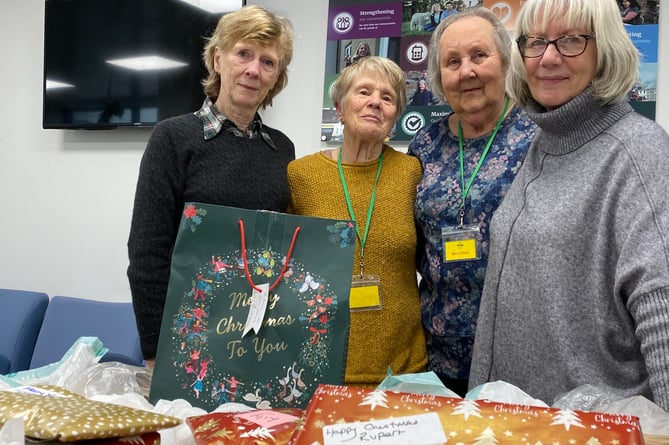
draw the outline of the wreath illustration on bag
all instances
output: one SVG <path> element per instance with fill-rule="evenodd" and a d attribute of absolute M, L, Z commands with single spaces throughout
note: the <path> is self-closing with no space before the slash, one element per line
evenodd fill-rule
<path fill-rule="evenodd" d="M 183 390 L 191 391 L 196 398 L 213 407 L 228 402 L 247 402 L 261 409 L 267 409 L 278 406 L 295 406 L 304 405 L 319 383 L 323 374 L 329 366 L 331 328 L 338 308 L 338 297 L 325 278 L 308 269 L 288 253 L 275 251 L 271 248 L 261 249 L 246 248 L 242 242 L 242 248 L 229 252 L 214 252 L 209 260 L 191 272 L 190 286 L 183 289 L 183 297 L 172 322 L 172 362 L 177 380 Z M 225 362 L 234 359 L 234 351 L 210 351 L 209 342 L 212 335 L 238 333 L 241 341 L 244 322 L 223 317 L 219 320 L 212 320 L 210 313 L 212 302 L 229 294 L 229 286 L 247 278 L 249 283 L 269 280 L 281 286 L 281 298 L 290 298 L 300 302 L 300 314 L 286 314 L 284 318 L 293 317 L 291 321 L 299 323 L 301 333 L 299 354 L 273 371 L 271 379 L 255 380 L 253 376 L 235 374 L 225 370 Z M 344 248 L 355 242 L 355 230 L 349 222 L 337 222 L 327 227 L 329 241 Z M 184 213 L 189 231 L 194 233 L 206 217 L 206 211 L 187 206 Z M 270 354 L 279 350 L 278 344 L 267 343 L 260 337 L 254 337 L 255 352 Z M 279 330 L 281 323 L 289 324 L 282 316 L 275 321 Z"/>

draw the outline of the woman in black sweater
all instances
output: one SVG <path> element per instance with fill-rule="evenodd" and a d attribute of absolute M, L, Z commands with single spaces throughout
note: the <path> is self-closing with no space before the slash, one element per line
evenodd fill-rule
<path fill-rule="evenodd" d="M 272 104 L 272 99 L 287 85 L 287 68 L 292 58 L 293 32 L 289 22 L 259 6 L 247 6 L 237 11 L 224 15 L 205 45 L 203 56 L 209 75 L 203 82 L 206 99 L 198 111 L 162 121 L 153 129 L 140 165 L 128 246 L 129 259 L 128 276 L 142 349 L 148 365 L 152 366 L 156 352 L 169 279 L 171 255 L 185 202 L 198 202 L 252 209 L 261 209 L 285 212 L 290 199 L 286 176 L 286 166 L 295 156 L 294 145 L 286 135 L 263 124 L 257 110 Z"/>

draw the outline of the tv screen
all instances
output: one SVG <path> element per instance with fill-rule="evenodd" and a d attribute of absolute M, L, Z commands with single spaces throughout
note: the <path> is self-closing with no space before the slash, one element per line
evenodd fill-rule
<path fill-rule="evenodd" d="M 224 13 L 240 8 L 246 0 L 45 0 L 43 111 L 43 129 L 97 129 L 123 127 L 150 127 L 165 118 L 194 111 L 201 106 L 204 96 L 200 82 L 207 75 L 201 56 L 206 37 L 212 33 L 219 19 Z"/>

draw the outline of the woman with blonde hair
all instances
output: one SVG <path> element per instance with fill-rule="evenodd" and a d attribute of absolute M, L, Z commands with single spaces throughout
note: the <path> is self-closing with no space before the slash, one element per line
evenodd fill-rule
<path fill-rule="evenodd" d="M 247 6 L 221 17 L 212 36 L 207 41 L 202 56 L 209 75 L 203 82 L 205 99 L 201 108 L 195 112 L 161 121 L 152 132 L 140 165 L 128 247 L 129 259 L 128 275 L 143 353 L 150 367 L 155 356 L 169 279 L 171 255 L 185 202 L 199 202 L 253 209 L 285 211 L 290 200 L 285 167 L 295 156 L 294 145 L 286 135 L 264 124 L 258 111 L 272 104 L 272 100 L 287 85 L 287 68 L 293 55 L 293 30 L 288 21 L 259 6 Z"/>
<path fill-rule="evenodd" d="M 509 93 L 539 126 L 524 163 L 492 220 L 490 254 L 472 361 L 471 386 L 494 380 L 505 380 L 549 404 L 560 395 L 587 383 L 620 398 L 643 395 L 669 411 L 669 192 L 669 135 L 655 122 L 636 113 L 628 102 L 628 95 L 637 78 L 639 55 L 624 26 L 615 0 L 527 0 L 516 19 L 508 88 Z"/>

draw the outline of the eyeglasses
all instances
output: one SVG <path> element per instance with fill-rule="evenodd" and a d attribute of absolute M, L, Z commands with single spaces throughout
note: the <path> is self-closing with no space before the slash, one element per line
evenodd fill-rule
<path fill-rule="evenodd" d="M 553 40 L 549 40 L 540 37 L 526 36 L 521 36 L 517 41 L 519 50 L 522 56 L 528 58 L 534 58 L 541 57 L 545 52 L 549 45 L 553 44 L 558 52 L 565 57 L 575 57 L 583 54 L 587 47 L 588 41 L 594 37 L 593 35 L 565 35 Z"/>

